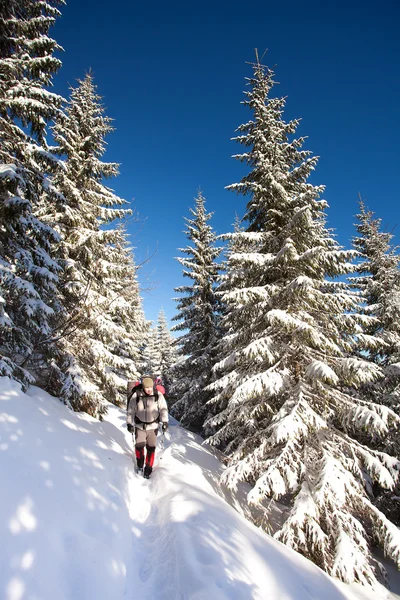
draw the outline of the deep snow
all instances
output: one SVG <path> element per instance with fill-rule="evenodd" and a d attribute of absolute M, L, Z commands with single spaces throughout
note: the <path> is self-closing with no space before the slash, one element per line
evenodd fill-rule
<path fill-rule="evenodd" d="M 57 400 L 36 387 L 24 394 L 17 383 L 6 378 L 0 378 L 0 600 L 121 600 L 125 599 L 206 600 L 380 600 L 399 597 L 383 588 L 374 591 L 357 585 L 348 586 L 332 579 L 312 563 L 273 539 L 248 521 L 225 500 L 230 497 L 217 481 L 224 467 L 200 439 L 173 422 L 166 437 L 164 450 L 158 449 L 152 479 L 147 481 L 133 473 L 131 435 L 125 430 L 125 412 L 110 404 L 106 421 L 100 422 L 83 413 L 73 413 Z M 238 500 L 232 497 L 231 503 L 238 506 Z"/>

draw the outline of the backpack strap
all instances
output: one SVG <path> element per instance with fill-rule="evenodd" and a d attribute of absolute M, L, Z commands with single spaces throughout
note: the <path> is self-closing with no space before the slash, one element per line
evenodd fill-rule
<path fill-rule="evenodd" d="M 136 397 L 136 402 L 138 402 L 139 398 L 145 396 L 142 386 L 136 386 L 138 387 L 134 389 L 130 397 L 131 398 L 134 392 L 135 393 L 136 391 L 137 399 Z M 159 391 L 154 388 L 152 396 L 155 398 L 155 401 L 158 405 L 159 395 Z"/>

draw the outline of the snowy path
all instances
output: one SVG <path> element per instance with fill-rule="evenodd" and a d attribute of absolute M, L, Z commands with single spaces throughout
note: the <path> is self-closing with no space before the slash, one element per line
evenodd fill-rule
<path fill-rule="evenodd" d="M 255 527 L 227 503 L 218 481 L 222 466 L 196 436 L 175 425 L 171 425 L 164 453 L 157 452 L 155 469 L 151 481 L 135 475 L 130 437 L 124 426 L 124 412 L 111 405 L 107 420 L 101 423 L 84 414 L 71 413 L 59 401 L 34 388 L 25 396 L 15 383 L 0 377 L 0 479 L 2 486 L 0 501 L 0 600 L 356 600 L 384 600 L 395 597 L 383 588 L 376 592 L 357 586 L 346 586 L 330 578 L 313 564 L 274 540 Z"/>
<path fill-rule="evenodd" d="M 209 451 L 199 444 L 199 438 L 173 424 L 161 460 L 158 452 L 154 474 L 150 483 L 135 476 L 131 483 L 131 514 L 133 523 L 134 547 L 140 548 L 137 560 L 138 570 L 133 573 L 132 597 L 150 598 L 159 595 L 167 600 L 186 599 L 238 600 L 242 599 L 305 600 L 337 600 L 360 597 L 373 598 L 369 593 L 355 596 L 328 577 L 308 561 L 273 540 L 244 520 L 222 497 L 217 475 L 221 470 L 221 464 Z M 139 497 L 141 501 L 140 508 L 134 499 Z M 138 577 L 142 585 L 138 587 Z"/>

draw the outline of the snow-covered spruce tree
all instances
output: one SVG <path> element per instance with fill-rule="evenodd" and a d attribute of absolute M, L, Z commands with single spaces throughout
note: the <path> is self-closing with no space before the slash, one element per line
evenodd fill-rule
<path fill-rule="evenodd" d="M 112 251 L 114 255 L 111 262 L 113 266 L 109 280 L 105 282 L 108 290 L 108 302 L 105 307 L 104 313 L 97 320 L 102 323 L 102 330 L 100 336 L 108 356 L 103 375 L 103 382 L 106 392 L 107 399 L 117 404 L 122 403 L 126 400 L 126 389 L 128 380 L 137 379 L 140 374 L 140 348 L 147 330 L 147 326 L 145 321 L 133 253 L 126 239 L 127 235 L 124 227 L 120 225 L 121 240 L 113 245 Z"/>
<path fill-rule="evenodd" d="M 177 352 L 175 345 L 175 340 L 170 331 L 164 310 L 162 309 L 158 313 L 157 330 L 157 343 L 159 354 L 159 375 L 162 380 L 166 390 L 166 395 L 168 395 L 174 381 L 173 368 L 178 359 Z"/>
<path fill-rule="evenodd" d="M 173 408 L 173 413 L 183 424 L 201 432 L 207 412 L 206 403 L 211 397 L 210 392 L 204 389 L 210 381 L 212 363 L 214 359 L 214 351 L 218 336 L 218 328 L 220 305 L 215 292 L 216 283 L 219 269 L 216 260 L 221 252 L 221 248 L 216 247 L 216 236 L 209 222 L 213 213 L 207 213 L 204 197 L 200 191 L 195 199 L 195 209 L 190 208 L 191 218 L 185 218 L 186 228 L 185 233 L 189 241 L 189 245 L 178 250 L 185 256 L 176 258 L 183 268 L 182 274 L 192 282 L 174 289 L 183 296 L 176 299 L 178 312 L 173 318 L 178 324 L 173 327 L 174 331 L 184 332 L 177 339 L 178 351 L 182 360 L 177 363 L 174 370 L 174 376 L 179 382 L 173 393 L 179 398 Z"/>
<path fill-rule="evenodd" d="M 154 326 L 152 322 L 147 322 L 147 329 L 140 348 L 141 355 L 140 362 L 140 370 L 143 375 L 147 374 L 149 375 L 160 376 L 161 372 L 161 356 L 158 341 L 158 329 Z"/>
<path fill-rule="evenodd" d="M 379 364 L 385 366 L 400 362 L 400 272 L 399 268 L 400 258 L 396 250 L 391 243 L 393 238 L 392 234 L 381 231 L 381 219 L 375 219 L 373 212 L 367 210 L 363 202 L 360 202 L 360 212 L 357 216 L 358 222 L 356 226 L 358 236 L 353 239 L 353 245 L 360 254 L 361 260 L 357 266 L 358 276 L 351 278 L 352 285 L 361 291 L 361 297 L 365 314 L 375 317 L 364 326 L 365 335 L 372 335 L 374 340 L 378 339 L 379 344 L 370 350 L 370 359 Z"/>
<path fill-rule="evenodd" d="M 374 218 L 374 213 L 366 209 L 364 203 L 360 200 L 360 211 L 358 215 L 356 227 L 358 234 L 353 240 L 353 244 L 362 258 L 357 266 L 358 276 L 350 278 L 351 284 L 360 291 L 363 311 L 366 315 L 374 317 L 374 320 L 365 326 L 360 334 L 361 340 L 361 351 L 370 339 L 379 342 L 372 345 L 369 350 L 369 358 L 383 367 L 384 377 L 378 381 L 366 384 L 362 388 L 363 397 L 387 405 L 400 415 L 400 282 L 399 257 L 396 249 L 392 245 L 393 235 L 382 231 L 381 219 Z M 376 504 L 398 525 L 400 524 L 400 503 L 397 499 L 400 494 L 399 485 L 395 491 L 375 490 Z M 400 432 L 398 427 L 378 443 L 378 448 L 383 449 L 396 456 L 400 456 Z"/>
<path fill-rule="evenodd" d="M 64 0 L 8 0 L 0 2 L 0 375 L 9 375 L 25 385 L 34 379 L 32 373 L 38 355 L 50 354 L 54 350 L 48 342 L 52 329 L 51 320 L 58 307 L 55 299 L 59 268 L 52 255 L 52 246 L 57 240 L 57 234 L 35 216 L 34 212 L 41 196 L 46 195 L 49 202 L 55 202 L 56 195 L 44 175 L 45 165 L 53 159 L 46 146 L 46 125 L 58 112 L 63 99 L 47 90 L 53 75 L 62 64 L 52 53 L 60 47 L 47 35 L 59 14 L 57 7 Z"/>
<path fill-rule="evenodd" d="M 237 157 L 251 167 L 249 174 L 229 189 L 249 197 L 245 218 L 247 230 L 226 236 L 234 239 L 238 251 L 229 255 L 227 277 L 231 284 L 222 297 L 228 308 L 223 320 L 227 333 L 220 345 L 219 360 L 214 366 L 215 380 L 208 388 L 214 393 L 210 402 L 218 414 L 207 423 L 217 431 L 207 441 L 223 449 L 230 459 L 222 480 L 233 487 L 243 480 L 253 485 L 248 497 L 251 503 L 260 504 L 269 497 L 287 504 L 287 518 L 275 533 L 276 538 L 305 555 L 332 575 L 345 580 L 374 584 L 380 571 L 370 552 L 371 544 L 379 545 L 400 567 L 400 532 L 373 504 L 371 497 L 373 483 L 392 489 L 398 476 L 399 460 L 357 441 L 360 429 L 372 438 L 385 435 L 391 422 L 398 418 L 390 409 L 347 393 L 348 386 L 355 388 L 379 375 L 379 366 L 361 358 L 351 356 L 355 334 L 365 316 L 352 313 L 358 302 L 345 283 L 335 282 L 334 277 L 348 273 L 351 253 L 340 248 L 325 224 L 326 201 L 319 199 L 322 190 L 307 181 L 318 160 L 303 149 L 304 138 L 292 138 L 299 121 L 283 121 L 284 99 L 269 97 L 274 84 L 272 71 L 257 63 L 244 102 L 252 111 L 254 118 L 240 128 L 237 140 L 245 146 L 247 152 Z"/>
<path fill-rule="evenodd" d="M 112 131 L 111 120 L 106 115 L 90 73 L 71 92 L 69 103 L 53 128 L 53 136 L 58 147 L 53 150 L 63 158 L 63 168 L 58 168 L 54 174 L 53 184 L 64 197 L 64 205 L 56 212 L 43 202 L 41 216 L 56 228 L 61 238 L 60 252 L 64 267 L 60 290 L 64 312 L 60 314 L 58 343 L 64 359 L 59 368 L 66 376 L 59 396 L 76 410 L 83 410 L 93 415 L 101 415 L 104 410 L 104 400 L 117 401 L 122 398 L 123 379 L 137 376 L 135 360 L 137 338 L 136 325 L 141 328 L 141 315 L 135 267 L 126 239 L 125 230 L 120 221 L 132 212 L 122 207 L 126 202 L 105 185 L 104 180 L 118 175 L 118 164 L 101 161 L 105 148 L 105 136 Z M 117 226 L 111 226 L 116 220 Z"/>
<path fill-rule="evenodd" d="M 227 239 L 227 245 L 223 252 L 224 258 L 219 268 L 219 274 L 217 278 L 217 285 L 215 289 L 219 304 L 218 336 L 216 342 L 213 354 L 213 360 L 211 364 L 211 372 L 209 376 L 209 381 L 213 381 L 213 371 L 215 371 L 213 366 L 223 350 L 224 341 L 229 333 L 229 321 L 227 317 L 229 308 L 223 300 L 224 294 L 231 292 L 231 280 L 230 257 L 238 253 L 242 250 L 247 251 L 247 242 L 242 236 L 221 234 L 218 239 Z M 213 417 L 220 412 L 220 408 L 217 403 L 211 403 L 207 401 L 207 417 L 203 426 L 203 434 L 205 438 L 209 438 L 215 433 L 216 429 L 213 424 Z M 240 217 L 236 214 L 233 229 L 234 234 L 240 233 L 245 231 Z M 234 283 L 235 289 L 246 286 L 246 282 L 239 279 Z M 207 388 L 204 392 L 211 392 Z M 213 394 L 209 394 L 209 400 Z"/>

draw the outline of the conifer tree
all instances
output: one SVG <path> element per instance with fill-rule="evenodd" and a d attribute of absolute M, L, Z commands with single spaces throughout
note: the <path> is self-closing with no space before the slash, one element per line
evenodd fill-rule
<path fill-rule="evenodd" d="M 378 340 L 378 345 L 370 350 L 370 357 L 375 363 L 385 366 L 400 362 L 400 273 L 399 266 L 400 258 L 391 243 L 393 238 L 392 234 L 381 231 L 381 219 L 375 219 L 373 213 L 365 208 L 364 202 L 360 201 L 360 212 L 357 216 L 358 221 L 356 228 L 359 235 L 353 239 L 353 245 L 360 254 L 362 260 L 357 266 L 358 276 L 351 279 L 352 284 L 362 292 L 363 312 L 373 317 L 368 326 L 364 326 L 364 334 Z"/>
<path fill-rule="evenodd" d="M 141 373 L 155 376 L 160 376 L 161 372 L 161 356 L 158 341 L 158 330 L 151 321 L 147 323 L 147 328 L 143 342 L 141 346 Z"/>
<path fill-rule="evenodd" d="M 51 84 L 53 74 L 59 69 L 61 62 L 53 56 L 54 51 L 60 49 L 56 42 L 47 35 L 59 14 L 57 7 L 63 0 L 10 0 L 0 3 L 0 375 L 10 375 L 25 385 L 33 380 L 32 373 L 38 355 L 52 350 L 46 342 L 52 331 L 51 319 L 59 309 L 55 300 L 59 268 L 52 254 L 52 247 L 58 238 L 56 232 L 37 218 L 35 210 L 43 194 L 49 202 L 55 202 L 57 195 L 43 174 L 46 166 L 54 160 L 46 146 L 46 124 L 58 114 L 63 99 L 47 89 Z"/>
<path fill-rule="evenodd" d="M 61 298 L 64 311 L 60 316 L 60 331 L 59 342 L 63 359 L 59 367 L 66 376 L 60 394 L 63 399 L 75 409 L 86 411 L 93 415 L 101 415 L 104 411 L 104 399 L 114 402 L 121 398 L 125 380 L 137 376 L 138 370 L 135 364 L 136 328 L 141 328 L 140 305 L 133 257 L 127 244 L 125 230 L 120 221 L 132 212 L 123 207 L 126 201 L 118 197 L 103 181 L 118 174 L 118 164 L 101 161 L 105 148 L 105 136 L 112 131 L 111 119 L 106 117 L 90 73 L 71 92 L 70 100 L 64 113 L 58 118 L 53 130 L 53 136 L 58 146 L 54 150 L 63 160 L 63 167 L 56 170 L 52 183 L 64 197 L 64 204 L 56 214 L 44 202 L 41 208 L 43 217 L 57 229 L 61 238 L 60 252 L 64 267 L 61 285 Z M 110 226 L 117 220 L 117 226 Z"/>
<path fill-rule="evenodd" d="M 167 394 L 168 395 L 172 385 L 173 385 L 173 367 L 178 359 L 175 344 L 175 340 L 170 331 L 164 310 L 162 308 L 158 314 L 157 331 L 157 343 L 159 354 L 159 373 L 158 373 L 162 380 Z"/>
<path fill-rule="evenodd" d="M 393 234 L 382 231 L 382 220 L 374 218 L 374 213 L 366 208 L 360 200 L 360 211 L 357 217 L 358 221 L 356 225 L 358 236 L 353 239 L 353 245 L 360 254 L 361 260 L 357 266 L 358 276 L 350 278 L 352 285 L 360 291 L 361 309 L 366 315 L 374 317 L 368 326 L 364 326 L 358 335 L 362 349 L 372 338 L 374 342 L 369 349 L 369 358 L 383 367 L 384 377 L 378 381 L 364 385 L 362 389 L 364 397 L 387 405 L 400 415 L 400 282 L 399 257 L 396 250 L 392 245 Z M 395 491 L 376 490 L 376 503 L 393 522 L 400 526 L 400 504 L 397 499 L 400 494 L 399 485 Z M 387 451 L 396 456 L 400 456 L 400 431 L 398 427 L 378 443 L 378 447 Z"/>
<path fill-rule="evenodd" d="M 142 304 L 133 253 L 128 243 L 124 225 L 120 227 L 121 241 L 113 245 L 114 256 L 111 277 L 106 281 L 108 302 L 105 307 L 102 315 L 103 329 L 101 336 L 104 345 L 104 349 L 108 355 L 107 363 L 102 375 L 106 392 L 107 399 L 118 404 L 123 403 L 126 399 L 126 388 L 128 380 L 136 380 L 140 374 L 140 348 L 147 328 L 143 312 Z"/>
<path fill-rule="evenodd" d="M 398 460 L 358 440 L 361 431 L 365 440 L 385 436 L 391 423 L 399 419 L 392 410 L 347 391 L 380 376 L 379 366 L 353 354 L 355 334 L 369 318 L 356 312 L 358 300 L 345 283 L 334 280 L 337 276 L 348 274 L 352 252 L 341 249 L 326 226 L 326 202 L 319 198 L 324 188 L 307 182 L 318 160 L 302 147 L 305 139 L 293 137 L 299 121 L 284 122 L 285 99 L 269 96 L 274 83 L 272 71 L 256 62 L 244 103 L 252 110 L 253 119 L 240 127 L 237 139 L 247 150 L 236 158 L 250 166 L 248 175 L 228 188 L 247 197 L 246 230 L 227 235 L 237 250 L 228 256 L 227 287 L 222 296 L 227 308 L 223 323 L 226 333 L 219 347 L 219 359 L 214 367 L 215 380 L 209 387 L 213 394 L 211 404 L 216 414 L 207 424 L 216 431 L 208 441 L 224 450 L 230 460 L 222 480 L 234 488 L 241 480 L 251 483 L 249 502 L 260 506 L 268 498 L 287 504 L 287 518 L 274 534 L 278 539 L 308 557 L 332 575 L 344 580 L 375 584 L 380 571 L 370 551 L 369 543 L 377 544 L 400 566 L 400 531 L 373 505 L 372 490 L 374 483 L 393 490 L 400 465 Z"/>
<path fill-rule="evenodd" d="M 218 328 L 220 307 L 215 291 L 218 274 L 218 266 L 216 261 L 222 250 L 215 246 L 216 236 L 209 222 L 213 214 L 206 212 L 204 197 L 200 191 L 195 200 L 195 209 L 190 208 L 191 218 L 185 218 L 186 226 L 185 232 L 190 244 L 179 251 L 186 256 L 176 258 L 183 268 L 183 275 L 192 281 L 188 284 L 174 289 L 183 296 L 176 299 L 179 313 L 172 319 L 179 322 L 172 330 L 183 332 L 177 339 L 178 353 L 182 360 L 175 366 L 174 373 L 180 384 L 174 388 L 174 395 L 178 396 L 178 400 L 174 406 L 173 412 L 185 425 L 201 432 L 206 414 L 206 404 L 210 397 L 210 393 L 204 389 L 210 381 L 214 350 L 218 337 Z"/>

